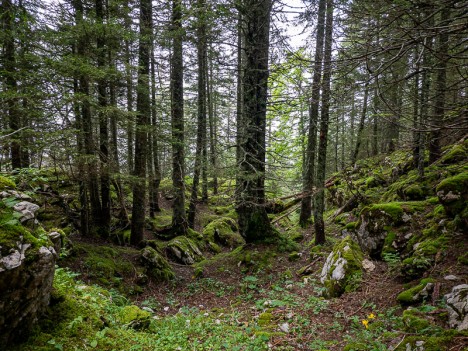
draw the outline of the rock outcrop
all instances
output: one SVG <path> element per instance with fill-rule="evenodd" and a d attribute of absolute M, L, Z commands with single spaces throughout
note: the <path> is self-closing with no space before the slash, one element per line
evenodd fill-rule
<path fill-rule="evenodd" d="M 31 241 L 24 235 L 18 233 L 16 247 L 10 247 L 7 252 L 1 251 L 0 256 L 0 345 L 6 345 L 25 335 L 31 328 L 48 305 L 50 297 L 55 268 L 56 253 L 50 242 L 48 246 L 38 246 L 37 242 Z M 1 232 L 5 228 L 0 228 Z"/>
<path fill-rule="evenodd" d="M 468 330 L 468 284 L 463 284 L 454 287 L 451 293 L 445 295 L 447 305 L 447 309 L 449 314 L 449 321 L 450 327 L 459 329 L 459 331 Z"/>
<path fill-rule="evenodd" d="M 352 285 L 362 276 L 362 269 L 363 253 L 357 244 L 352 240 L 349 235 L 333 247 L 333 251 L 329 255 L 323 267 L 321 274 L 321 282 L 326 289 L 325 296 L 330 297 L 339 297 L 343 292 L 351 290 L 356 287 Z"/>
<path fill-rule="evenodd" d="M 168 280 L 174 278 L 174 273 L 171 267 L 167 261 L 160 252 L 149 246 L 147 246 L 141 250 L 140 261 L 146 269 L 146 274 L 158 280 Z"/>
<path fill-rule="evenodd" d="M 166 249 L 168 256 L 178 262 L 186 265 L 190 265 L 195 263 L 204 259 L 203 255 L 199 248 L 194 241 L 184 236 L 180 236 L 173 239 L 167 244 Z"/>

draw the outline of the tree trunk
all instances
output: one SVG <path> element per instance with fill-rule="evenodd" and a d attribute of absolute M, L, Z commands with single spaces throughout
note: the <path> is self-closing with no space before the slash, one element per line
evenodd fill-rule
<path fill-rule="evenodd" d="M 317 172 L 316 183 L 318 188 L 318 192 L 315 197 L 314 223 L 315 227 L 315 244 L 317 245 L 325 243 L 325 231 L 323 218 L 325 193 L 325 178 L 326 172 L 327 150 L 329 119 L 330 95 L 330 86 L 332 66 L 331 62 L 332 56 L 333 14 L 333 0 L 327 0 L 325 40 L 324 57 L 324 70 L 322 88 L 322 108 L 321 115 L 318 154 Z"/>
<path fill-rule="evenodd" d="M 441 130 L 444 124 L 446 90 L 448 51 L 448 44 L 449 38 L 448 29 L 443 29 L 449 24 L 450 18 L 450 6 L 445 6 L 441 12 L 441 20 L 439 26 L 442 28 L 438 38 L 438 43 L 436 52 L 437 66 L 437 72 L 435 85 L 434 112 L 434 116 L 431 122 L 431 126 L 432 130 L 430 134 L 429 151 L 429 163 L 432 163 L 441 157 L 441 151 L 440 140 L 442 136 Z"/>
<path fill-rule="evenodd" d="M 3 68 L 6 77 L 5 82 L 5 89 L 9 97 L 6 102 L 6 109 L 8 114 L 9 126 L 12 132 L 17 132 L 20 128 L 20 115 L 18 105 L 17 89 L 18 85 L 16 75 L 15 40 L 14 34 L 15 18 L 15 14 L 14 5 L 11 0 L 4 0 L 2 3 L 2 8 L 3 42 Z M 22 168 L 21 155 L 21 144 L 19 139 L 20 133 L 11 134 L 10 152 L 12 169 L 17 169 Z"/>
<path fill-rule="evenodd" d="M 420 177 L 424 176 L 425 153 L 426 141 L 426 133 L 424 132 L 427 115 L 429 111 L 429 96 L 431 89 L 431 78 L 432 74 L 431 70 L 432 60 L 432 55 L 433 39 L 430 37 L 426 39 L 424 47 L 423 60 L 422 65 L 424 68 L 422 75 L 421 90 L 421 104 L 419 122 L 419 126 L 420 134 L 419 138 L 418 173 Z M 428 17 L 427 24 L 428 28 L 432 27 L 434 23 L 433 17 L 431 14 L 433 9 L 427 9 L 426 16 Z"/>
<path fill-rule="evenodd" d="M 134 97 L 133 96 L 133 85 L 132 62 L 131 58 L 132 56 L 130 46 L 130 40 L 126 39 L 125 42 L 124 50 L 126 78 L 126 86 L 127 116 L 127 168 L 129 173 L 132 174 L 134 170 L 134 136 L 135 130 L 133 110 Z M 132 20 L 129 14 L 127 14 L 124 20 L 125 24 L 125 29 L 130 32 L 131 30 Z M 129 7 L 130 5 L 130 0 L 127 0 L 126 6 Z"/>
<path fill-rule="evenodd" d="M 170 76 L 171 92 L 171 109 L 172 131 L 172 161 L 173 165 L 172 176 L 174 191 L 174 195 L 172 223 L 173 234 L 178 235 L 184 235 L 187 233 L 188 225 L 186 217 L 185 204 L 185 189 L 184 178 L 185 174 L 184 153 L 184 116 L 183 77 L 183 54 L 182 43 L 183 39 L 182 18 L 182 4 L 181 0 L 172 0 L 172 28 L 173 50 L 171 58 L 171 72 Z"/>
<path fill-rule="evenodd" d="M 84 154 L 86 165 L 86 180 L 88 191 L 89 201 L 91 212 L 90 234 L 94 235 L 101 222 L 101 206 L 99 194 L 98 164 L 96 157 L 96 150 L 94 136 L 94 132 L 90 99 L 90 95 L 89 78 L 86 72 L 79 72 L 79 78 L 78 91 L 81 101 L 81 124 L 83 136 L 84 150 Z M 80 32 L 77 42 L 77 55 L 84 60 L 89 56 L 89 39 L 86 33 Z M 76 25 L 80 25 L 83 21 L 83 4 L 82 0 L 75 0 L 74 2 L 76 21 Z"/>
<path fill-rule="evenodd" d="M 369 90 L 369 77 L 367 77 L 366 80 L 364 91 L 364 97 L 361 115 L 356 139 L 356 143 L 354 151 L 351 158 L 351 163 L 354 164 L 357 160 L 357 159 L 360 149 L 362 142 L 362 136 L 364 128 L 367 111 L 368 100 Z"/>
<path fill-rule="evenodd" d="M 108 120 L 106 108 L 108 104 L 107 97 L 107 82 L 105 77 L 98 79 L 98 85 L 97 89 L 98 95 L 99 115 L 99 130 L 100 150 L 99 154 L 100 162 L 101 207 L 101 211 L 98 231 L 101 236 L 108 237 L 110 229 L 111 213 L 110 183 L 109 166 L 109 143 Z M 95 4 L 96 8 L 96 16 L 98 23 L 102 26 L 101 30 L 98 34 L 97 41 L 97 64 L 99 69 L 104 70 L 106 65 L 105 60 L 108 56 L 106 52 L 105 40 L 105 33 L 103 33 L 104 15 L 103 0 L 96 0 Z"/>
<path fill-rule="evenodd" d="M 188 226 L 193 229 L 194 227 L 196 212 L 196 207 L 198 188 L 200 178 L 200 174 L 203 168 L 206 178 L 206 162 L 204 158 L 206 155 L 206 67 L 206 24 L 205 19 L 206 13 L 204 0 L 197 0 L 198 14 L 197 39 L 198 76 L 198 108 L 196 149 L 193 182 L 188 213 Z"/>
<path fill-rule="evenodd" d="M 211 171 L 213 182 L 213 194 L 216 195 L 218 194 L 217 156 L 216 147 L 216 122 L 214 113 L 213 102 L 213 87 L 212 66 L 211 62 L 204 67 L 207 69 L 206 76 L 207 74 L 207 99 L 208 111 L 209 129 L 210 151 Z"/>
<path fill-rule="evenodd" d="M 152 4 L 151 0 L 141 0 L 140 7 L 140 28 L 139 51 L 139 65 L 137 89 L 137 103 L 136 108 L 137 112 L 135 140 L 134 182 L 133 187 L 133 201 L 131 231 L 131 245 L 137 245 L 143 240 L 145 216 L 146 194 L 146 181 L 148 142 L 148 135 L 147 130 L 151 112 L 151 107 L 149 85 L 150 61 L 150 52 L 152 44 Z"/>
<path fill-rule="evenodd" d="M 320 0 L 319 5 L 317 21 L 317 30 L 316 45 L 314 61 L 314 69 L 312 85 L 312 92 L 309 110 L 309 122 L 308 139 L 306 157 L 306 162 L 303 167 L 305 167 L 303 183 L 303 193 L 311 193 L 314 185 L 315 169 L 316 139 L 316 134 L 319 112 L 320 92 L 320 88 L 322 76 L 323 55 L 325 24 L 326 0 Z M 312 196 L 305 196 L 301 202 L 301 209 L 299 223 L 302 227 L 306 227 L 312 212 Z"/>
<path fill-rule="evenodd" d="M 152 46 L 151 61 L 151 119 L 152 129 L 149 137 L 150 149 L 150 153 L 149 151 L 150 158 L 148 166 L 151 170 L 150 185 L 150 217 L 154 218 L 156 212 L 160 212 L 161 210 L 159 203 L 159 187 L 161 179 L 161 173 L 159 161 L 158 134 L 158 122 L 156 104 L 156 83 L 155 79 L 156 75 L 155 67 L 154 46 L 154 42 Z"/>
<path fill-rule="evenodd" d="M 269 74 L 268 69 L 269 39 L 270 17 L 272 0 L 244 0 L 239 8 L 243 21 L 242 25 L 244 41 L 245 60 L 242 84 L 242 111 L 240 135 L 238 135 L 238 192 L 236 209 L 238 217 L 240 232 L 247 242 L 251 242 L 267 238 L 274 233 L 265 209 L 265 148 L 266 114 L 268 79 Z"/>

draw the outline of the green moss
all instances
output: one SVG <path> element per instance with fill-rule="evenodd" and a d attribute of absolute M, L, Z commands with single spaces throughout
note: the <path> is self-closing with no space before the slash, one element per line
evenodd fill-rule
<path fill-rule="evenodd" d="M 245 244 L 245 241 L 240 234 L 236 232 L 238 230 L 236 222 L 232 219 L 227 217 L 223 217 L 213 221 L 207 225 L 203 231 L 203 235 L 208 241 L 215 242 L 224 246 L 234 248 Z"/>
<path fill-rule="evenodd" d="M 293 252 L 289 254 L 288 259 L 290 261 L 295 261 L 299 260 L 301 256 L 300 255 L 298 252 Z"/>
<path fill-rule="evenodd" d="M 172 224 L 172 216 L 170 215 L 160 214 L 155 216 L 155 218 L 151 219 L 150 223 L 152 231 L 153 230 L 160 230 L 164 229 Z"/>
<path fill-rule="evenodd" d="M 416 336 L 407 336 L 404 341 L 395 351 L 405 351 L 409 349 L 406 345 L 411 345 L 411 350 L 417 350 L 417 343 L 423 342 L 424 351 L 438 351 L 449 350 L 449 346 L 451 341 L 454 337 L 454 335 L 429 336 L 425 335 L 420 335 Z"/>
<path fill-rule="evenodd" d="M 198 246 L 195 241 L 185 236 L 178 236 L 169 242 L 166 247 L 166 251 L 175 259 L 185 264 L 191 264 L 195 262 L 202 261 L 204 258 Z"/>
<path fill-rule="evenodd" d="M 15 189 L 16 187 L 16 185 L 14 181 L 9 178 L 2 176 L 0 176 L 0 191 L 6 190 L 9 189 Z"/>
<path fill-rule="evenodd" d="M 227 214 L 233 209 L 232 206 L 216 206 L 218 207 L 214 207 L 213 210 L 217 215 L 223 215 Z"/>
<path fill-rule="evenodd" d="M 418 285 L 402 292 L 397 296 L 397 299 L 400 303 L 405 304 L 413 304 L 421 302 L 424 298 L 418 294 L 430 283 L 432 283 L 436 282 L 432 279 L 428 278 L 429 279 L 422 279 Z"/>
<path fill-rule="evenodd" d="M 456 175 L 452 177 L 446 179 L 440 182 L 437 186 L 436 191 L 438 192 L 443 190 L 446 194 L 450 191 L 458 193 L 463 193 L 461 192 L 466 191 L 466 187 L 468 186 L 468 172 L 463 172 L 461 173 Z"/>
<path fill-rule="evenodd" d="M 149 326 L 151 319 L 150 320 L 151 315 L 150 313 L 141 309 L 135 305 L 130 305 L 122 308 L 119 314 L 119 319 L 120 323 L 133 328 L 134 329 L 145 329 Z"/>
<path fill-rule="evenodd" d="M 366 214 L 370 217 L 376 216 L 378 212 L 383 212 L 388 215 L 394 224 L 398 224 L 402 222 L 403 214 L 406 213 L 411 213 L 418 212 L 424 210 L 425 206 L 425 202 L 415 201 L 411 202 L 395 202 L 375 204 L 366 207 L 361 211 L 361 215 Z"/>
<path fill-rule="evenodd" d="M 289 238 L 293 241 L 296 242 L 300 242 L 304 239 L 304 235 L 301 228 L 298 226 L 292 226 L 292 227 L 288 229 L 286 233 Z"/>
<path fill-rule="evenodd" d="M 429 328 L 431 324 L 428 320 L 424 318 L 424 314 L 419 311 L 411 308 L 404 311 L 402 316 L 406 331 L 409 332 L 416 333 L 421 332 Z"/>
<path fill-rule="evenodd" d="M 141 260 L 146 267 L 146 272 L 149 276 L 158 281 L 164 281 L 173 279 L 175 276 L 174 272 L 172 268 L 168 262 L 162 255 L 158 249 L 148 246 L 141 250 Z"/>
<path fill-rule="evenodd" d="M 358 244 L 353 241 L 350 236 L 348 236 L 334 246 L 332 253 L 330 254 L 332 258 L 332 264 L 323 282 L 326 291 L 325 295 L 332 297 L 336 297 L 347 291 L 354 291 L 359 285 L 362 274 L 362 266 L 363 254 Z M 347 261 L 344 265 L 345 276 L 339 281 L 332 278 L 336 266 L 335 263 L 341 258 Z"/>
<path fill-rule="evenodd" d="M 262 327 L 267 327 L 272 325 L 274 317 L 273 317 L 272 313 L 266 312 L 263 313 L 259 315 L 257 324 Z"/>
<path fill-rule="evenodd" d="M 463 265 L 468 265 L 468 252 L 463 253 L 465 254 L 460 255 L 457 259 L 458 263 L 462 264 Z"/>
<path fill-rule="evenodd" d="M 425 197 L 425 193 L 423 189 L 420 185 L 416 184 L 413 184 L 409 186 L 405 188 L 404 188 L 403 192 L 405 196 L 405 199 L 410 200 L 419 200 L 424 198 Z"/>
<path fill-rule="evenodd" d="M 454 176 L 446 179 L 440 182 L 437 186 L 436 191 L 440 201 L 443 205 L 448 215 L 455 216 L 461 213 L 466 210 L 467 206 L 468 194 L 468 172 L 465 171 Z"/>
<path fill-rule="evenodd" d="M 450 164 L 457 163 L 461 161 L 467 160 L 468 156 L 467 148 L 464 145 L 458 144 L 452 146 L 452 148 L 441 157 L 440 162 L 443 164 Z"/>
<path fill-rule="evenodd" d="M 386 228 L 387 234 L 386 238 L 385 236 L 384 244 L 382 250 L 382 255 L 386 254 L 387 253 L 396 253 L 397 251 L 393 246 L 393 242 L 396 240 L 397 236 L 396 232 L 390 230 L 390 228 Z"/>
<path fill-rule="evenodd" d="M 348 343 L 344 346 L 343 351 L 364 351 L 369 349 L 369 345 L 365 343 L 361 342 L 351 342 L 349 343 Z"/>
<path fill-rule="evenodd" d="M 352 231 L 356 230 L 357 226 L 358 226 L 358 222 L 356 221 L 352 222 L 350 222 L 346 224 L 345 229 L 350 230 L 348 231 Z"/>

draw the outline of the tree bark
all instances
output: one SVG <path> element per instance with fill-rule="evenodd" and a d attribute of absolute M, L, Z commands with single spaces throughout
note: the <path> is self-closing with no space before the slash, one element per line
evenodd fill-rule
<path fill-rule="evenodd" d="M 150 52 L 152 44 L 152 4 L 151 0 L 141 0 L 140 7 L 140 28 L 139 51 L 139 65 L 137 89 L 137 102 L 136 109 L 137 111 L 135 141 L 134 181 L 133 188 L 133 201 L 131 231 L 131 245 L 137 245 L 143 240 L 144 234 L 145 211 L 146 205 L 146 175 L 147 169 L 148 135 L 147 130 L 149 123 L 151 112 L 150 92 L 149 87 L 150 57 Z"/>
<path fill-rule="evenodd" d="M 171 72 L 170 76 L 171 92 L 171 110 L 172 132 L 172 161 L 173 165 L 172 176 L 174 191 L 174 195 L 172 223 L 173 235 L 186 235 L 188 227 L 185 208 L 185 189 L 184 178 L 185 174 L 184 153 L 184 116 L 183 77 L 183 50 L 182 45 L 183 39 L 182 16 L 182 4 L 181 0 L 172 0 L 172 36 L 173 44 L 171 60 Z"/>
<path fill-rule="evenodd" d="M 105 238 L 109 236 L 111 216 L 110 180 L 109 167 L 109 142 L 108 119 L 106 109 L 108 105 L 107 96 L 107 81 L 105 77 L 98 79 L 98 85 L 97 89 L 98 95 L 99 115 L 99 132 L 100 148 L 99 152 L 100 164 L 101 209 L 98 233 Z M 101 28 L 98 28 L 97 45 L 97 64 L 99 69 L 103 70 L 106 65 L 106 61 L 107 53 L 104 29 L 104 8 L 102 0 L 96 0 L 95 4 L 97 21 Z"/>
<path fill-rule="evenodd" d="M 319 5 L 317 21 L 317 28 L 316 45 L 314 61 L 314 69 L 312 85 L 312 91 L 309 110 L 309 122 L 308 137 L 306 157 L 306 162 L 303 167 L 305 168 L 303 182 L 303 193 L 311 192 L 314 186 L 315 168 L 316 142 L 316 135 L 319 112 L 320 92 L 320 88 L 322 76 L 323 54 L 325 26 L 326 4 L 326 0 L 320 0 Z M 311 216 L 312 212 L 312 196 L 305 196 L 301 202 L 301 209 L 299 223 L 302 227 L 306 227 Z"/>
<path fill-rule="evenodd" d="M 441 32 L 438 37 L 438 43 L 436 52 L 437 66 L 437 72 L 435 85 L 434 114 L 431 125 L 432 130 L 430 134 L 429 151 L 429 163 L 432 163 L 441 157 L 441 140 L 442 134 L 441 130 L 444 124 L 447 73 L 448 51 L 448 46 L 449 38 L 448 29 L 443 28 L 448 25 L 450 18 L 450 7 L 446 5 L 442 10 L 439 27 L 442 27 Z"/>
<path fill-rule="evenodd" d="M 198 69 L 198 94 L 197 133 L 195 162 L 193 182 L 188 213 L 188 225 L 190 228 L 194 228 L 196 212 L 196 206 L 198 194 L 198 187 L 201 174 L 203 170 L 206 178 L 206 109 L 206 62 L 206 24 L 205 20 L 206 12 L 204 0 L 198 0 L 197 3 L 198 16 L 197 35 L 197 47 Z"/>
<path fill-rule="evenodd" d="M 272 0 L 245 0 L 240 4 L 239 8 L 243 21 L 242 26 L 243 32 L 245 56 L 245 64 L 243 64 L 242 89 L 242 111 L 240 121 L 241 125 L 240 134 L 238 130 L 238 175 L 236 207 L 241 235 L 249 242 L 265 239 L 274 233 L 265 210 L 265 142 L 268 75 L 269 34 Z"/>
<path fill-rule="evenodd" d="M 330 97 L 330 88 L 332 65 L 331 61 L 332 57 L 333 15 L 333 0 L 327 0 L 325 37 L 324 60 L 324 70 L 322 88 L 322 104 L 318 152 L 317 174 L 316 181 L 318 192 L 315 197 L 314 223 L 315 227 L 315 244 L 317 245 L 325 243 L 325 230 L 323 218 L 323 213 L 325 209 L 325 182 L 327 155 L 327 148 L 329 119 Z"/>
<path fill-rule="evenodd" d="M 367 112 L 368 103 L 369 87 L 369 77 L 367 77 L 364 89 L 364 96 L 363 103 L 358 130 L 356 140 L 356 144 L 351 159 L 351 163 L 354 164 L 357 160 L 357 159 L 360 149 L 362 142 L 362 136 L 364 128 Z"/>

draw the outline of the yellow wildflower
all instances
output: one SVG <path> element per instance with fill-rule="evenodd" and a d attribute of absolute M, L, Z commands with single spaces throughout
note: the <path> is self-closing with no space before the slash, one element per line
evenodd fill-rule
<path fill-rule="evenodd" d="M 372 313 L 368 315 L 368 319 L 373 319 L 377 317 Z"/>
<path fill-rule="evenodd" d="M 367 320 L 362 320 L 362 324 L 364 325 L 367 330 L 368 326 L 369 321 Z"/>

